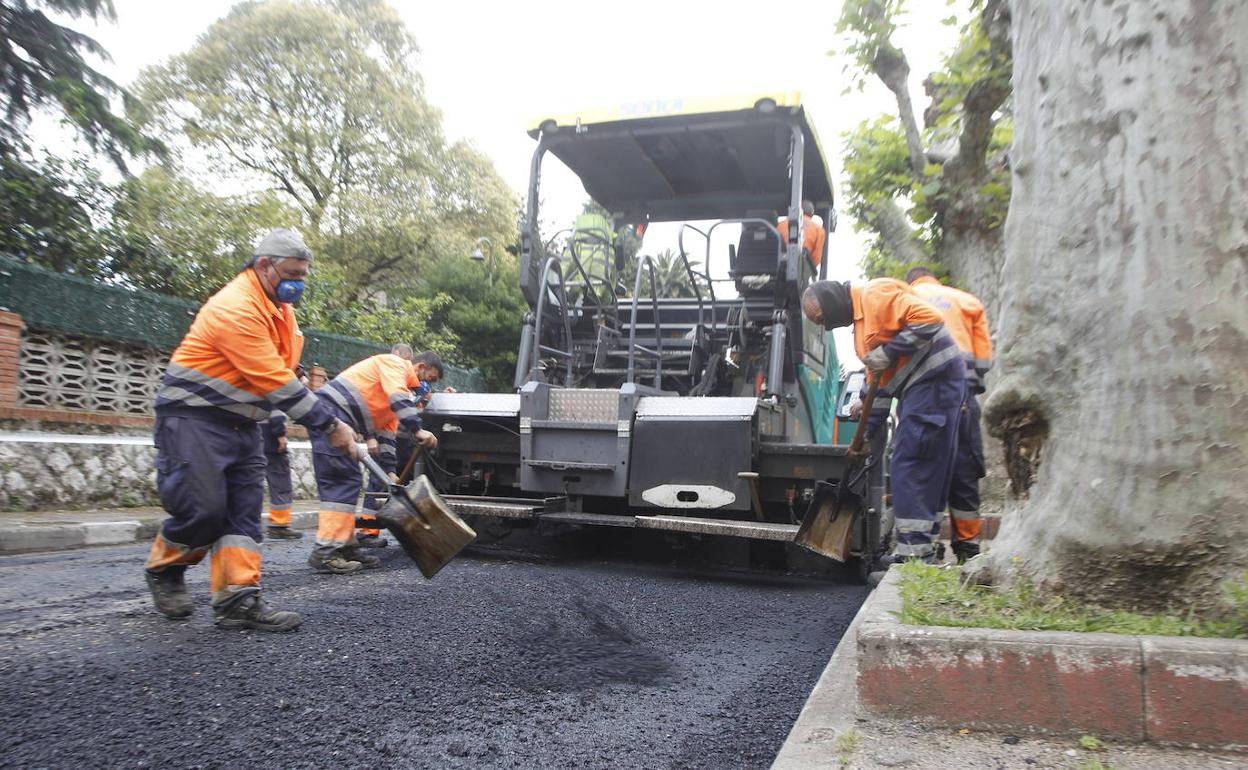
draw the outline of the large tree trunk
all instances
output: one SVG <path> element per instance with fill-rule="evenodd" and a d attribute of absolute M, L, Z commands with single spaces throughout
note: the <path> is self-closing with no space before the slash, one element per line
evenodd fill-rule
<path fill-rule="evenodd" d="M 986 407 L 988 424 L 1013 453 L 1007 462 L 1023 484 L 1038 465 L 1028 500 L 1008 515 L 982 574 L 1003 580 L 1023 574 L 1052 589 L 1116 606 L 1207 609 L 1219 599 L 1221 581 L 1248 567 L 1248 152 L 1248 3 L 1236 0 L 1015 0 L 1013 19 L 1015 141 L 1011 156 L 1014 172 L 998 318 L 1000 374 Z"/>
<path fill-rule="evenodd" d="M 999 293 L 1003 245 L 1000 230 L 987 231 L 979 230 L 965 231 L 946 227 L 937 255 L 938 262 L 947 267 L 958 286 L 972 293 L 982 301 L 987 309 L 990 322 L 995 322 L 999 314 Z"/>

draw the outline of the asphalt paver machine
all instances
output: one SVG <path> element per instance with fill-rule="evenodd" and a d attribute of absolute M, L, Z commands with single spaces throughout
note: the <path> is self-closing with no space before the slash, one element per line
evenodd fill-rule
<path fill-rule="evenodd" d="M 646 529 L 791 542 L 819 483 L 842 481 L 851 424 L 837 416 L 848 398 L 830 335 L 804 318 L 799 300 L 806 285 L 826 274 L 828 257 L 803 250 L 803 199 L 834 227 L 831 183 L 824 156 L 797 94 L 763 94 L 737 99 L 654 102 L 539 121 L 529 131 L 535 141 L 521 246 L 521 288 L 531 308 L 520 334 L 514 394 L 435 394 L 424 419 L 440 436 L 438 460 L 425 468 L 461 515 Z M 552 154 L 577 176 L 606 216 L 582 217 L 570 232 L 544 240 L 539 228 L 542 164 Z M 865 577 L 889 536 L 881 462 L 846 480 L 855 487 L 849 554 Z M 690 296 L 659 296 L 654 259 L 640 255 L 630 276 L 620 232 L 659 223 L 681 223 L 676 243 Z"/>

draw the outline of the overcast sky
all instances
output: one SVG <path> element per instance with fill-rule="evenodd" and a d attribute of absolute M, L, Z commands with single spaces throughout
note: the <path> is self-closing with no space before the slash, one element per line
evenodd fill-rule
<path fill-rule="evenodd" d="M 500 174 L 519 194 L 525 190 L 533 142 L 524 132 L 535 118 L 598 106 L 684 96 L 799 90 L 820 139 L 840 196 L 842 135 L 861 121 L 896 109 L 890 93 L 872 79 L 863 92 L 843 93 L 847 84 L 843 59 L 826 55 L 838 42 L 833 31 L 841 6 L 836 1 L 791 7 L 794 15 L 760 11 L 760 3 L 735 0 L 634 0 L 628 3 L 558 0 L 473 3 L 391 0 L 417 38 L 422 50 L 419 64 L 429 100 L 441 110 L 447 136 L 468 139 L 492 158 Z M 97 38 L 114 59 L 99 68 L 122 84 L 131 84 L 141 69 L 188 49 L 205 30 L 234 4 L 228 0 L 114 0 L 118 16 L 116 25 L 74 21 L 68 24 Z M 920 110 L 925 103 L 920 83 L 956 41 L 957 29 L 938 22 L 955 11 L 964 19 L 966 0 L 956 0 L 951 9 L 945 0 L 913 0 L 897 40 L 911 61 L 913 101 Z M 857 279 L 864 246 L 838 199 L 840 226 L 829 240 L 829 278 Z M 544 220 L 571 220 L 587 197 L 573 178 L 547 171 L 543 178 Z M 658 251 L 672 241 L 672 230 L 657 226 L 647 235 L 645 250 Z M 41 136 L 51 148 L 63 145 L 54 131 L 40 127 Z"/>

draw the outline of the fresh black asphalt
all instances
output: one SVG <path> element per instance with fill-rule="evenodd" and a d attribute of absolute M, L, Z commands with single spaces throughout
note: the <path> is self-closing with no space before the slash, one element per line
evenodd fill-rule
<path fill-rule="evenodd" d="M 140 574 L 146 546 L 126 546 L 0 558 L 0 768 L 242 768 L 246 770 L 334 768 L 767 768 L 864 595 L 866 590 L 843 581 L 706 570 L 613 558 L 468 555 L 428 582 L 394 547 L 381 551 L 383 568 L 352 576 L 314 575 L 304 564 L 310 543 L 265 543 L 265 589 L 273 604 L 305 614 L 303 628 L 285 635 L 216 630 L 211 624 L 205 563 L 188 574 L 197 609 L 190 621 L 168 621 L 152 611 Z"/>

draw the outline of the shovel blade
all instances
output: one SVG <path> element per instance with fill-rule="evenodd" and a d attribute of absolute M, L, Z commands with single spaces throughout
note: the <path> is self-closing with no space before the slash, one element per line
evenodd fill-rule
<path fill-rule="evenodd" d="M 837 486 L 826 482 L 818 482 L 815 494 L 808 508 L 794 541 L 797 545 L 824 556 L 842 562 L 848 560 L 852 536 L 852 526 L 858 501 L 853 494 L 840 494 Z"/>
<path fill-rule="evenodd" d="M 388 501 L 377 514 L 377 520 L 389 530 L 426 578 L 431 578 L 455 557 L 462 549 L 476 538 L 476 533 L 443 501 L 427 478 L 422 475 L 405 487 L 395 487 Z"/>

